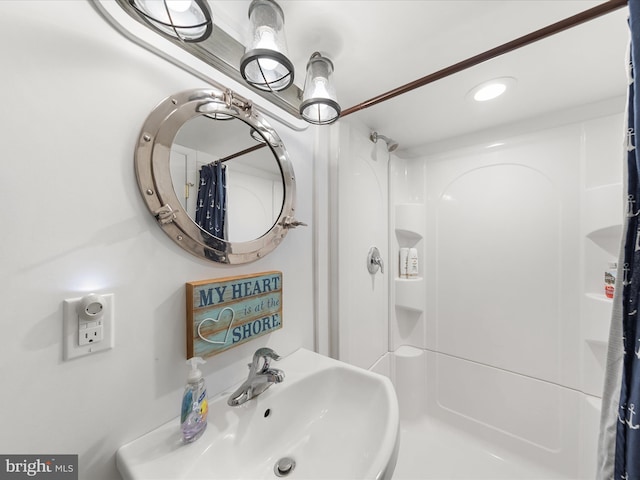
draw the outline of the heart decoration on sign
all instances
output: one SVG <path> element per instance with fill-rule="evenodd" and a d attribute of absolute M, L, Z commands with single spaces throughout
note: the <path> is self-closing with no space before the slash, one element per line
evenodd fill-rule
<path fill-rule="evenodd" d="M 198 336 L 204 341 L 213 344 L 222 345 L 226 344 L 228 337 L 232 327 L 235 316 L 234 310 L 230 307 L 224 307 L 219 313 L 218 318 L 206 318 L 199 323 L 197 330 Z M 219 322 L 225 310 L 229 310 L 231 313 L 231 319 L 223 340 L 221 341 L 215 340 L 211 340 L 202 335 L 201 330 L 203 324 L 209 321 L 216 323 Z"/>

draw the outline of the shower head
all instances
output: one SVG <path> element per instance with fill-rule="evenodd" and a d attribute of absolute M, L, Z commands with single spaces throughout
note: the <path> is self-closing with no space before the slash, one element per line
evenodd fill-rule
<path fill-rule="evenodd" d="M 374 131 L 370 134 L 370 140 L 375 143 L 377 143 L 378 139 L 380 139 L 384 140 L 387 145 L 387 148 L 388 152 L 392 152 L 397 149 L 399 145 L 398 143 L 391 139 Z"/>

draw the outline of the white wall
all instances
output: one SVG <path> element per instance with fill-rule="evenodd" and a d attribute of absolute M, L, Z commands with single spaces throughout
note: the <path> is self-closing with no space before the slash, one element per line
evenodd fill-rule
<path fill-rule="evenodd" d="M 337 316 L 333 317 L 334 327 L 337 331 L 338 347 L 336 355 L 339 359 L 364 368 L 369 368 L 388 351 L 388 288 L 390 272 L 388 253 L 388 200 L 387 173 L 389 157 L 384 141 L 374 145 L 369 139 L 369 130 L 355 121 L 342 121 L 331 131 L 340 138 L 337 143 L 338 155 L 332 159 L 332 183 L 338 187 L 333 221 L 337 221 L 337 237 L 334 245 L 335 275 L 333 295 L 338 307 Z M 367 258 L 369 250 L 373 246 L 377 247 L 385 264 L 384 273 L 370 274 L 367 268 Z"/>
<path fill-rule="evenodd" d="M 601 393 L 611 301 L 604 298 L 603 280 L 608 261 L 615 260 L 622 218 L 623 117 L 617 100 L 594 106 L 588 117 L 578 117 L 568 124 L 549 127 L 549 118 L 528 123 L 526 133 L 506 135 L 497 128 L 474 146 L 450 149 L 393 165 L 395 216 L 391 257 L 407 236 L 407 231 L 414 231 L 425 254 L 422 273 L 425 283 L 395 280 L 391 325 L 391 343 L 400 353 L 395 363 L 407 361 L 406 344 L 422 350 L 427 389 L 422 411 L 440 417 L 456 426 L 573 478 L 590 478 L 594 475 L 599 397 Z M 424 180 L 422 188 L 414 182 L 417 176 Z M 400 405 L 416 405 L 401 398 Z"/>
<path fill-rule="evenodd" d="M 426 345 L 451 355 L 557 383 L 577 387 L 578 330 L 579 240 L 578 234 L 579 218 L 580 125 L 573 125 L 506 140 L 504 145 L 488 148 L 483 145 L 430 160 L 426 170 L 426 190 L 428 194 L 427 241 L 429 245 L 427 299 L 428 303 Z"/>
<path fill-rule="evenodd" d="M 284 302 L 283 329 L 212 358 L 203 369 L 211 394 L 221 391 L 246 376 L 246 364 L 256 347 L 268 345 L 285 355 L 302 346 L 313 349 L 313 226 L 291 231 L 281 246 L 266 258 L 247 266 L 225 267 L 201 260 L 179 249 L 157 226 L 139 195 L 133 168 L 133 153 L 140 127 L 153 107 L 171 93 L 207 85 L 124 39 L 97 14 L 88 1 L 0 1 L 0 58 L 2 62 L 2 169 L 0 195 L 3 205 L 0 251 L 0 300 L 0 377 L 3 383 L 0 404 L 0 453 L 80 453 L 80 478 L 118 479 L 114 461 L 116 448 L 178 415 L 185 373 L 185 282 L 272 270 L 283 271 Z M 115 349 L 67 362 L 62 361 L 62 300 L 92 291 L 115 294 Z M 289 150 L 298 183 L 297 218 L 312 225 L 312 132 L 295 132 L 271 120 Z"/>

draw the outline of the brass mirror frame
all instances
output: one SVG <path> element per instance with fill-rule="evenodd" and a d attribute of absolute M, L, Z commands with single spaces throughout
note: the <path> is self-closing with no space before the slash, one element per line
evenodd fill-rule
<path fill-rule="evenodd" d="M 276 248 L 286 235 L 289 229 L 302 224 L 294 219 L 295 203 L 295 175 L 285 147 L 277 133 L 252 106 L 251 102 L 228 90 L 210 89 L 187 90 L 167 97 L 148 116 L 140 132 L 134 158 L 136 176 L 142 197 L 161 228 L 179 246 L 195 256 L 223 264 L 242 264 L 258 260 Z M 216 237 L 200 228 L 191 218 L 180 203 L 173 185 L 170 170 L 170 154 L 175 137 L 181 127 L 189 120 L 200 115 L 217 115 L 234 117 L 249 125 L 265 139 L 265 148 L 269 147 L 279 165 L 283 180 L 284 200 L 279 216 L 271 228 L 259 238 L 243 242 L 231 242 Z"/>

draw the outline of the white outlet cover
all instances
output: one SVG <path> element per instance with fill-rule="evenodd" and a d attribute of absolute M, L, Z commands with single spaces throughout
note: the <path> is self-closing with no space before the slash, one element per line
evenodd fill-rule
<path fill-rule="evenodd" d="M 77 308 L 83 297 L 69 299 L 65 299 L 63 305 L 63 358 L 65 361 L 114 348 L 114 339 L 115 335 L 114 322 L 114 294 L 100 294 L 104 301 L 104 305 L 103 314 L 101 319 L 103 328 L 103 340 L 99 342 L 85 345 L 79 345 L 78 339 L 79 319 Z"/>

